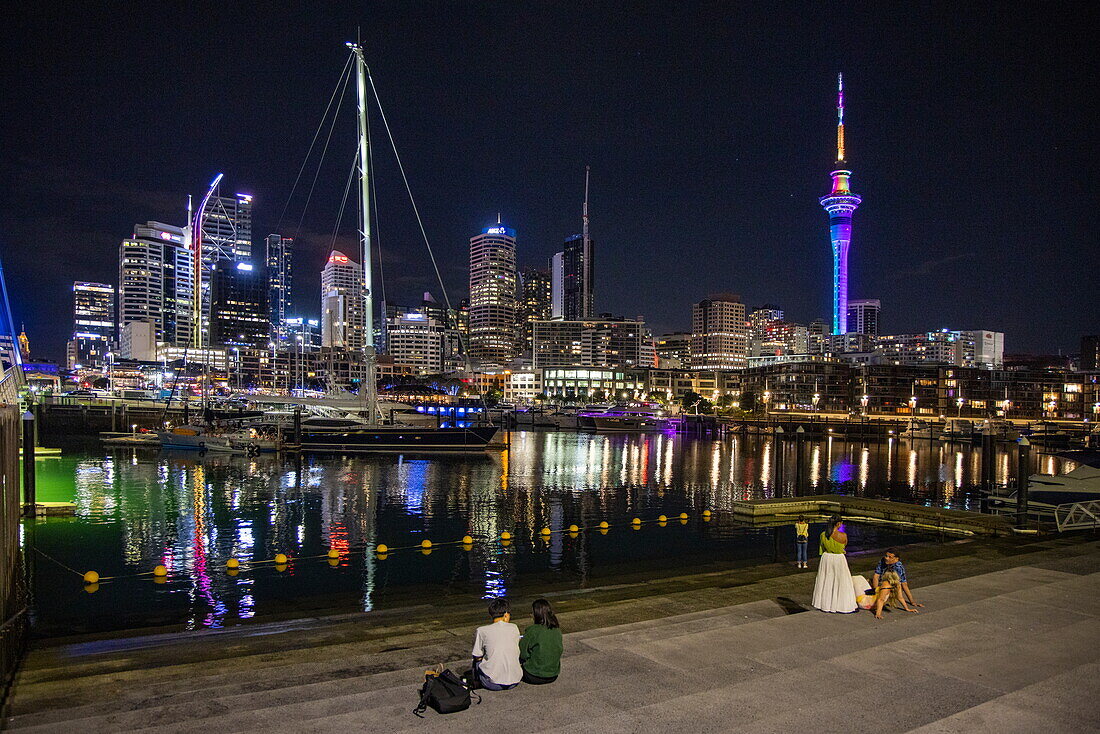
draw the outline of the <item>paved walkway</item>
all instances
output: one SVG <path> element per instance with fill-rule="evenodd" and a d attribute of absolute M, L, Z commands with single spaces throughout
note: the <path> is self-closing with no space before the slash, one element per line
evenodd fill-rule
<path fill-rule="evenodd" d="M 249 731 L 278 732 L 664 732 L 737 730 L 751 732 L 1083 732 L 1100 730 L 1100 571 L 1100 542 L 1084 541 L 1074 544 L 1034 545 L 1000 557 L 1001 568 L 917 588 L 922 614 L 891 613 L 880 622 L 867 613 L 832 615 L 798 609 L 808 604 L 813 574 L 785 576 L 790 595 L 569 633 L 561 678 L 554 685 L 483 694 L 484 703 L 460 714 L 411 716 L 425 661 L 450 660 L 457 670 L 472 630 L 466 626 L 428 631 L 391 622 L 385 638 L 350 640 L 340 628 L 262 628 L 187 641 L 130 639 L 41 649 L 31 657 L 15 691 L 12 728 L 23 733 L 88 731 L 213 732 Z M 914 563 L 911 579 L 933 568 Z M 256 633 L 283 640 L 275 645 Z"/>

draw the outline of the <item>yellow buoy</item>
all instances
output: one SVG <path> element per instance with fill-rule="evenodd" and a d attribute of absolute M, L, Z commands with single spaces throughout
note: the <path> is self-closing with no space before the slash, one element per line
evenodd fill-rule
<path fill-rule="evenodd" d="M 549 527 L 545 527 L 540 530 L 542 535 L 550 535 L 552 531 Z"/>
<path fill-rule="evenodd" d="M 383 544 L 376 545 L 376 550 L 377 554 L 381 555 L 385 555 L 389 550 L 387 545 Z"/>
<path fill-rule="evenodd" d="M 97 592 L 99 589 L 99 583 L 89 583 L 84 586 L 85 592 L 91 594 Z"/>
<path fill-rule="evenodd" d="M 573 524 L 569 526 L 569 532 L 572 533 L 577 533 L 579 532 L 579 528 L 577 525 Z"/>
<path fill-rule="evenodd" d="M 460 546 L 464 551 L 468 551 L 472 550 L 473 546 L 472 543 L 464 543 Z"/>
<path fill-rule="evenodd" d="M 288 566 L 284 563 L 279 563 L 275 564 L 275 570 L 281 573 L 287 570 Z"/>
<path fill-rule="evenodd" d="M 686 513 L 681 513 L 679 517 L 680 517 L 681 520 L 687 520 L 688 518 L 688 514 Z"/>
<path fill-rule="evenodd" d="M 462 539 L 462 545 L 472 545 L 473 541 L 472 536 L 468 535 L 464 535 Z"/>
<path fill-rule="evenodd" d="M 333 558 L 328 558 L 328 564 L 332 567 L 338 567 L 340 563 L 340 559 L 337 557 Z"/>
<path fill-rule="evenodd" d="M 423 548 L 420 552 L 425 556 L 429 556 L 432 552 L 432 548 Z"/>
<path fill-rule="evenodd" d="M 599 526 L 600 528 L 605 530 L 609 528 L 609 523 L 606 521 L 601 521 Z"/>
<path fill-rule="evenodd" d="M 663 514 L 658 517 L 658 521 L 661 522 L 667 522 L 667 517 Z"/>
<path fill-rule="evenodd" d="M 598 532 L 602 535 L 607 535 L 609 531 L 609 529 L 605 528 L 599 528 Z"/>
<path fill-rule="evenodd" d="M 642 522 L 640 518 L 636 517 L 632 519 L 632 524 L 635 525 L 640 525 Z"/>
<path fill-rule="evenodd" d="M 155 584 L 165 584 L 166 582 L 166 577 L 164 576 L 155 576 L 154 575 L 153 580 Z"/>
<path fill-rule="evenodd" d="M 513 544 L 511 540 L 502 540 L 500 544 L 504 547 L 509 547 Z"/>
<path fill-rule="evenodd" d="M 385 560 L 388 556 L 388 554 L 379 552 L 376 557 L 379 560 Z"/>
<path fill-rule="evenodd" d="M 429 539 L 425 539 L 420 544 L 421 548 L 425 549 L 429 549 L 432 547 L 432 543 Z"/>
<path fill-rule="evenodd" d="M 167 568 L 163 565 L 157 565 L 152 572 L 155 577 L 163 577 L 167 575 Z"/>
<path fill-rule="evenodd" d="M 88 571 L 83 575 L 83 579 L 86 584 L 98 584 L 100 577 L 97 571 Z"/>
<path fill-rule="evenodd" d="M 575 538 L 579 537 L 579 533 L 577 532 L 571 531 L 568 533 L 570 538 Z"/>
<path fill-rule="evenodd" d="M 339 559 L 340 553 L 336 548 L 330 548 L 327 553 L 327 557 L 330 559 Z"/>
<path fill-rule="evenodd" d="M 702 514 L 703 514 L 704 517 L 710 517 L 713 513 L 709 510 L 704 510 Z"/>
<path fill-rule="evenodd" d="M 277 565 L 283 565 L 287 564 L 288 560 L 287 555 L 280 553 L 275 556 L 274 560 Z"/>
<path fill-rule="evenodd" d="M 503 541 L 507 541 L 511 539 L 511 534 L 507 531 L 505 531 L 501 533 L 501 538 Z"/>
<path fill-rule="evenodd" d="M 231 557 L 226 562 L 226 567 L 229 569 L 235 569 L 239 568 L 240 564 L 239 560 Z"/>
<path fill-rule="evenodd" d="M 631 528 L 632 526 L 632 530 L 637 531 L 641 530 L 641 524 L 639 523 L 632 523 Z"/>

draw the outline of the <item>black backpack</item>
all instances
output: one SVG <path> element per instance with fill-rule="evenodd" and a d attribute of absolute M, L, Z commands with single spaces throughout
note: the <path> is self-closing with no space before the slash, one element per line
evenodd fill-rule
<path fill-rule="evenodd" d="M 446 714 L 461 711 L 469 708 L 471 704 L 471 696 L 475 697 L 480 705 L 481 699 L 479 695 L 470 691 L 459 677 L 448 669 L 438 674 L 426 674 L 424 683 L 420 691 L 420 701 L 418 705 L 412 712 L 423 719 L 422 713 L 429 707 L 441 714 Z"/>

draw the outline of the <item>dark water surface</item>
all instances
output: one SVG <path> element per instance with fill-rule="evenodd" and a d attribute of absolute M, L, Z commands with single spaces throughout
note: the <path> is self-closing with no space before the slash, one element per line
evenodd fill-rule
<path fill-rule="evenodd" d="M 509 450 L 468 456 L 236 457 L 140 449 L 81 448 L 38 462 L 39 500 L 75 502 L 76 517 L 44 519 L 24 526 L 25 542 L 45 553 L 33 555 L 35 624 L 42 635 L 157 625 L 214 628 L 251 620 L 396 608 L 448 596 L 475 598 L 508 593 L 518 595 L 611 584 L 643 574 L 692 570 L 713 563 L 770 563 L 777 548 L 774 530 L 748 528 L 731 521 L 730 501 L 791 494 L 797 467 L 793 442 L 783 442 L 783 487 L 773 484 L 777 444 L 765 436 L 702 439 L 675 435 L 598 435 L 568 432 L 515 432 Z M 807 443 L 804 470 L 812 494 L 830 491 L 975 510 L 979 508 L 980 451 L 968 446 L 924 441 L 852 442 L 832 440 Z M 852 551 L 928 539 L 867 526 L 849 525 Z M 77 573 L 92 569 L 106 579 L 94 593 L 87 593 Z M 793 529 L 780 530 L 778 552 L 793 559 Z M 998 482 L 1008 482 L 1011 460 L 1003 448 L 997 456 Z M 1042 456 L 1040 471 L 1060 472 L 1061 460 Z M 159 563 L 170 571 L 163 584 L 146 575 Z M 243 564 L 237 576 L 226 574 L 225 561 L 234 556 Z M 292 558 L 285 571 L 269 563 L 278 552 Z M 414 547 L 426 538 L 438 545 L 427 556 Z M 393 549 L 383 561 L 372 552 L 380 542 Z M 477 540 L 469 550 L 454 542 L 467 533 Z M 324 556 L 330 547 L 344 554 L 331 564 Z M 496 540 L 504 530 L 515 536 L 509 545 Z M 648 521 L 636 531 L 629 525 L 633 516 Z M 586 529 L 573 537 L 566 531 L 572 523 Z M 671 518 L 665 527 L 653 521 L 663 513 Z M 538 533 L 545 526 L 555 531 L 546 541 Z M 611 526 L 605 534 L 596 529 L 602 520 Z"/>

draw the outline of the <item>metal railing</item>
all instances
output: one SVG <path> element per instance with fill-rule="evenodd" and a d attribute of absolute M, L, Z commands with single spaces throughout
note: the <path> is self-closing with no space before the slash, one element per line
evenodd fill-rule
<path fill-rule="evenodd" d="M 19 451 L 21 427 L 21 414 L 17 405 L 0 403 L 0 723 L 6 713 L 7 695 L 25 651 L 29 625 L 27 604 L 28 598 L 25 567 L 20 540 L 20 521 L 22 509 L 19 462 Z"/>
<path fill-rule="evenodd" d="M 1100 527 L 1100 500 L 1093 500 L 1084 502 L 1068 503 L 1057 506 L 1054 513 L 1058 531 L 1063 532 L 1069 530 L 1095 528 Z"/>

